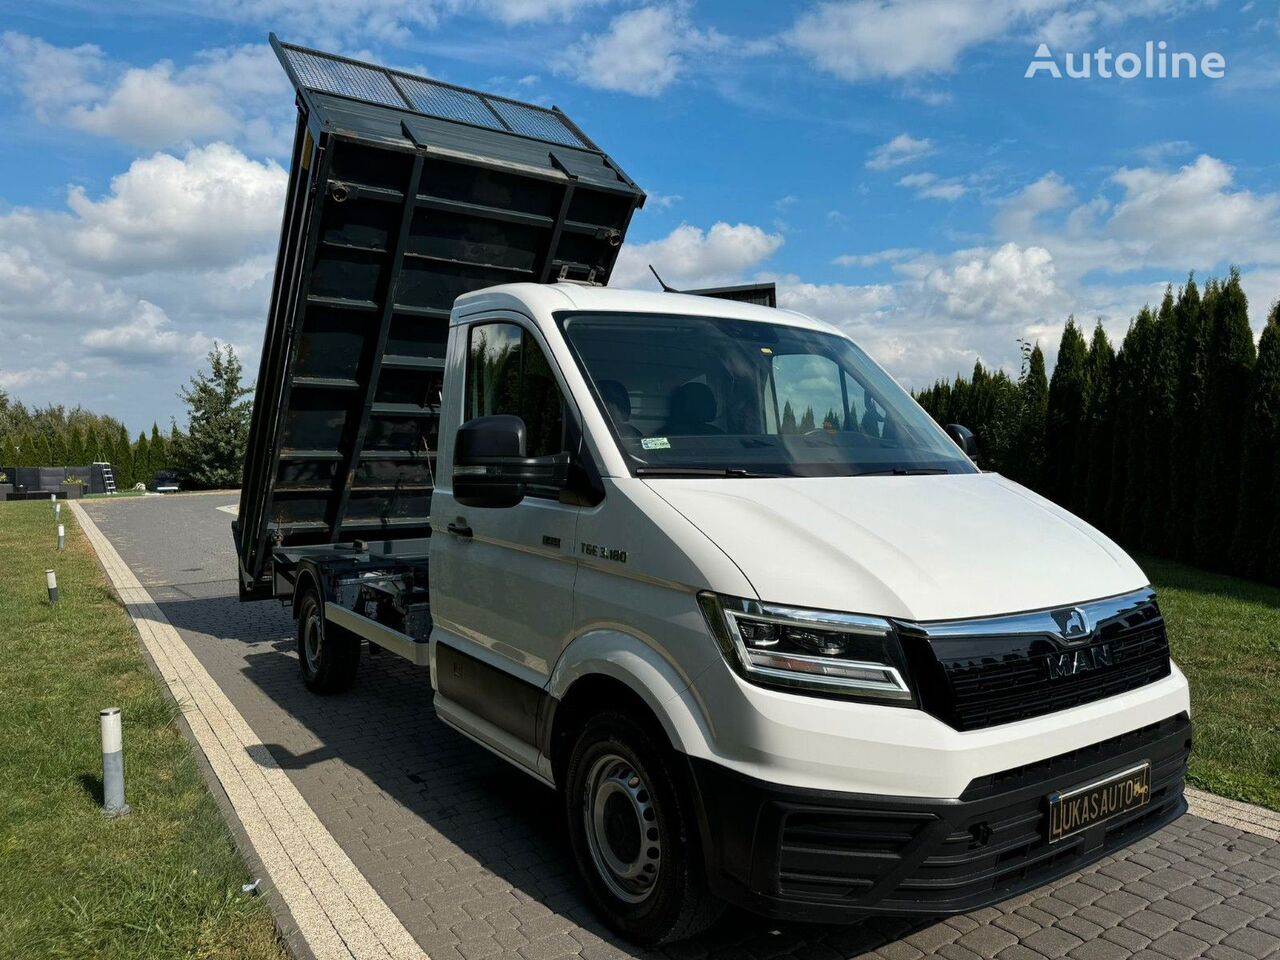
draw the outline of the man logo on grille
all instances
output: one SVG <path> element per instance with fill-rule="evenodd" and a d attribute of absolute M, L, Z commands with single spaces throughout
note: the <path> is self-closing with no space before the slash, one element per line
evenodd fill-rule
<path fill-rule="evenodd" d="M 1093 630 L 1086 613 L 1081 607 L 1053 611 L 1052 616 L 1059 629 L 1061 639 L 1069 643 L 1076 643 L 1084 641 L 1092 636 Z"/>

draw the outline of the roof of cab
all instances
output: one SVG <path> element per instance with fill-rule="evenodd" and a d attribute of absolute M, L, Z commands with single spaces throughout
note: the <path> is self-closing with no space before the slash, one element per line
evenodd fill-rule
<path fill-rule="evenodd" d="M 467 293 L 458 298 L 453 309 L 452 323 L 485 310 L 514 309 L 549 316 L 553 311 L 570 310 L 701 316 L 774 323 L 839 334 L 839 330 L 828 323 L 788 309 L 774 308 L 705 296 L 605 287 L 572 282 L 560 282 L 549 284 L 527 283 L 504 284 Z"/>

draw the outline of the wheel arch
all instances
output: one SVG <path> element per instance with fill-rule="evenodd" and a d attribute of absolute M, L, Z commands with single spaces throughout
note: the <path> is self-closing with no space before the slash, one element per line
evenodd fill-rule
<path fill-rule="evenodd" d="M 315 590 L 319 596 L 322 611 L 326 600 L 322 579 L 312 564 L 303 562 L 300 566 L 294 582 L 294 587 L 291 598 L 291 609 L 295 620 L 298 616 L 302 600 L 309 591 Z"/>
<path fill-rule="evenodd" d="M 548 686 L 550 708 L 542 732 L 542 749 L 549 762 L 555 783 L 562 783 L 565 764 L 575 733 L 593 713 L 624 706 L 647 724 L 676 752 L 705 756 L 710 739 L 704 718 L 695 714 L 681 695 L 689 688 L 691 678 L 684 677 L 672 663 L 639 638 L 612 629 L 583 635 L 565 650 L 552 673 Z"/>

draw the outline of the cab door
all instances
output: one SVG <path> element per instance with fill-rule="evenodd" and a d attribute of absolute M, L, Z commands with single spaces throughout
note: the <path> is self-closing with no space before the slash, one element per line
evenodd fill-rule
<path fill-rule="evenodd" d="M 452 495 L 452 441 L 442 452 L 432 506 L 431 590 L 437 692 L 448 701 L 527 745 L 533 745 L 542 690 L 561 649 L 568 643 L 574 621 L 573 594 L 577 566 L 574 546 L 580 507 L 560 502 L 559 488 L 534 488 L 515 507 L 481 508 L 460 506 Z M 532 323 L 515 315 L 501 315 L 473 322 L 456 332 L 458 354 L 451 358 L 450 375 L 462 373 L 461 401 L 446 405 L 454 426 L 479 416 L 507 413 L 522 417 L 526 425 L 529 457 L 567 452 L 578 420 L 558 373 Z"/>

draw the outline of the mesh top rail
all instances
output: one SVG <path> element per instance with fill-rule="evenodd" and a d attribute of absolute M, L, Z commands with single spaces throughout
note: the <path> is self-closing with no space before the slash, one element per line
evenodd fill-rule
<path fill-rule="evenodd" d="M 597 147 L 557 110 L 495 96 L 430 79 L 278 41 L 273 37 L 273 44 L 292 81 L 300 88 L 421 115 L 513 134 L 554 144 L 598 151 Z"/>

